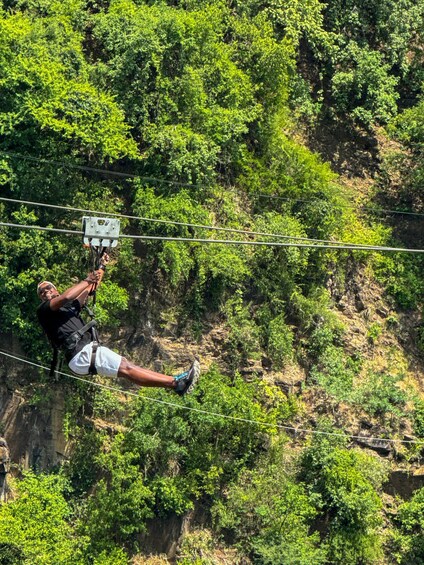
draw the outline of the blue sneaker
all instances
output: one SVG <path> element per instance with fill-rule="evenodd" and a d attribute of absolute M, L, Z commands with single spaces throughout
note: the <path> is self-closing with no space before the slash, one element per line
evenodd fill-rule
<path fill-rule="evenodd" d="M 181 396 L 191 393 L 199 378 L 200 374 L 200 367 L 199 360 L 195 359 L 189 369 L 185 372 L 178 375 L 174 377 L 177 382 L 175 389 L 175 392 Z"/>

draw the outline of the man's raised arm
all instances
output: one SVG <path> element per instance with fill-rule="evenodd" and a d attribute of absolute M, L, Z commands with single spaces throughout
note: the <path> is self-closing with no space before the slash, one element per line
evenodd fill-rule
<path fill-rule="evenodd" d="M 52 298 L 49 305 L 51 310 L 55 311 L 60 309 L 63 306 L 72 301 L 76 299 L 80 300 L 80 296 L 86 292 L 88 295 L 94 285 L 99 283 L 103 275 L 100 275 L 99 271 L 90 272 L 87 277 L 82 281 L 79 282 L 66 290 L 61 294 L 57 296 Z M 86 295 L 84 299 L 85 301 Z"/>

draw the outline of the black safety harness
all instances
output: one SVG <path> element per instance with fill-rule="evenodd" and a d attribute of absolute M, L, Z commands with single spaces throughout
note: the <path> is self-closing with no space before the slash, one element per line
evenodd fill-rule
<path fill-rule="evenodd" d="M 77 346 L 79 342 L 87 332 L 91 332 L 92 342 L 92 350 L 89 371 L 89 375 L 96 375 L 97 371 L 95 365 L 96 353 L 100 343 L 99 337 L 96 326 L 98 325 L 94 317 L 94 313 L 86 304 L 83 307 L 91 318 L 91 320 L 81 328 L 71 334 L 59 345 L 55 343 L 51 342 L 53 350 L 53 356 L 50 368 L 50 377 L 57 377 L 58 370 L 59 372 L 64 361 L 60 356 L 60 352 L 63 351 L 66 357 L 66 352 L 72 352 Z"/>
<path fill-rule="evenodd" d="M 63 363 L 63 361 L 60 356 L 60 350 L 65 353 L 74 351 L 80 341 L 87 332 L 91 333 L 92 341 L 92 349 L 89 370 L 89 375 L 96 375 L 97 371 L 95 364 L 97 350 L 100 344 L 99 335 L 97 329 L 97 323 L 95 319 L 94 309 L 96 301 L 96 285 L 90 294 L 93 298 L 92 304 L 93 308 L 92 310 L 84 303 L 83 308 L 92 319 L 78 330 L 69 335 L 60 345 L 51 342 L 53 349 L 53 355 L 50 370 L 50 377 L 58 378 L 57 377 Z M 96 254 L 94 267 L 93 270 L 101 269 L 105 270 L 105 266 L 100 263 L 102 255 L 107 250 L 103 248 L 101 252 Z"/>

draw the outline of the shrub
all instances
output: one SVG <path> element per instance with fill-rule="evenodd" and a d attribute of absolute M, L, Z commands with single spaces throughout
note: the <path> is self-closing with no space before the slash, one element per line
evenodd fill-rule
<path fill-rule="evenodd" d="M 17 498 L 7 504 L 0 505 L 0 543 L 5 544 L 6 550 L 12 557 L 21 551 L 23 558 L 22 563 L 26 565 L 52 565 L 59 563 L 66 565 L 81 565 L 85 563 L 84 554 L 88 539 L 77 535 L 71 524 L 71 510 L 64 496 L 67 486 L 66 482 L 62 476 L 44 475 L 36 476 L 31 473 L 27 473 L 22 480 L 15 483 L 18 494 Z"/>
<path fill-rule="evenodd" d="M 276 441 L 268 453 L 262 457 L 259 466 L 260 470 L 243 470 L 238 479 L 228 486 L 224 499 L 217 502 L 212 510 L 217 528 L 221 531 L 231 532 L 235 539 L 238 547 L 251 556 L 258 563 L 271 565 L 278 563 L 304 565 L 318 565 L 326 562 L 326 550 L 325 543 L 319 548 L 319 535 L 309 533 L 309 527 L 317 512 L 307 495 L 306 490 L 302 484 L 296 484 L 289 475 L 282 461 L 286 461 L 284 450 L 284 441 Z"/>
<path fill-rule="evenodd" d="M 341 348 L 329 345 L 320 356 L 317 364 L 313 366 L 310 372 L 311 380 L 319 385 L 329 394 L 339 401 L 348 401 L 351 399 L 353 387 L 353 380 L 357 369 L 355 364 L 349 363 L 349 359 Z"/>
<path fill-rule="evenodd" d="M 233 367 L 237 368 L 249 358 L 258 358 L 260 350 L 259 329 L 252 317 L 249 310 L 249 306 L 243 304 L 242 291 L 236 291 L 233 297 L 228 300 L 223 308 L 227 318 L 227 323 L 230 329 L 230 333 L 227 345 L 231 356 L 230 361 Z"/>
<path fill-rule="evenodd" d="M 301 465 L 300 478 L 304 481 L 312 500 L 320 500 L 319 506 L 321 518 L 327 525 L 323 540 L 328 544 L 328 562 L 354 565 L 360 562 L 377 563 L 381 559 L 382 553 L 381 540 L 378 530 L 382 522 L 381 510 L 382 503 L 377 491 L 385 479 L 387 474 L 380 462 L 373 457 L 356 450 L 348 450 L 343 447 L 347 438 L 316 435 L 301 457 Z M 327 425 L 319 429 L 323 431 L 331 431 L 331 427 Z"/>
<path fill-rule="evenodd" d="M 424 439 L 424 400 L 420 399 L 415 399 L 414 404 L 413 417 L 414 431 L 417 436 Z"/>
<path fill-rule="evenodd" d="M 286 323 L 284 314 L 281 314 L 273 319 L 268 326 L 268 352 L 273 363 L 276 369 L 281 369 L 284 365 L 293 355 L 293 343 L 294 337 L 293 332 Z"/>
<path fill-rule="evenodd" d="M 403 379 L 402 375 L 395 375 L 383 373 L 370 372 L 355 389 L 352 396 L 352 401 L 371 415 L 376 416 L 384 416 L 388 414 L 399 417 L 404 415 L 404 409 L 407 399 L 407 394 L 397 384 Z"/>
<path fill-rule="evenodd" d="M 396 563 L 403 565 L 413 565 L 424 562 L 424 487 L 415 492 L 411 500 L 405 502 L 399 506 L 396 522 L 399 529 L 392 532 L 389 545 L 390 554 L 395 557 Z"/>

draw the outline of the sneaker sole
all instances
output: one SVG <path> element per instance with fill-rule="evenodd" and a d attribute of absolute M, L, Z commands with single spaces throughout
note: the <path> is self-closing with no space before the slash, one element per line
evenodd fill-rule
<path fill-rule="evenodd" d="M 190 394 L 193 390 L 199 379 L 200 375 L 200 364 L 198 360 L 196 359 L 193 363 L 192 367 L 193 371 L 193 378 L 190 384 L 185 392 L 185 394 Z"/>

